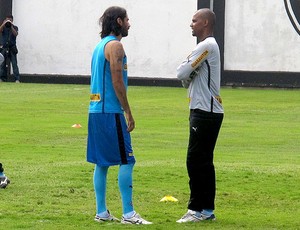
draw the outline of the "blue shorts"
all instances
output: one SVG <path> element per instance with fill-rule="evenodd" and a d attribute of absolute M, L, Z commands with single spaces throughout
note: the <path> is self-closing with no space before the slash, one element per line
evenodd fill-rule
<path fill-rule="evenodd" d="M 98 165 L 99 166 L 108 166 L 126 164 L 134 164 L 135 160 L 131 144 L 131 138 L 130 134 L 127 130 L 127 126 L 125 118 L 123 114 L 117 114 L 113 113 L 109 114 L 99 113 L 89 113 L 88 129 L 87 152 L 87 161 Z"/>

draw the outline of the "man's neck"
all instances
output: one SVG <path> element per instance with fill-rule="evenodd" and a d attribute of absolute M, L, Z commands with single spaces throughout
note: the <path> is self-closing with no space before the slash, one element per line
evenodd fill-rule
<path fill-rule="evenodd" d="M 200 42 L 205 40 L 205 39 L 209 37 L 213 37 L 213 33 L 211 32 L 209 33 L 207 33 L 203 34 L 200 38 L 199 36 L 199 40 Z"/>
<path fill-rule="evenodd" d="M 122 38 L 122 36 L 120 35 L 116 36 L 114 33 L 110 33 L 111 36 L 115 36 L 120 42 Z"/>

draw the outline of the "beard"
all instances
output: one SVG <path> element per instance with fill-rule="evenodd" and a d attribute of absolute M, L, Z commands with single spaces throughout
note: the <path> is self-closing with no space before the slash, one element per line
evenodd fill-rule
<path fill-rule="evenodd" d="M 122 37 L 127 37 L 128 35 L 128 28 L 122 27 L 121 33 Z"/>

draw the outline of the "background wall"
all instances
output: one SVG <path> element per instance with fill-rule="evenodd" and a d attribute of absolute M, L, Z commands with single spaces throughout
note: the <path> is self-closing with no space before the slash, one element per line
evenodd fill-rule
<path fill-rule="evenodd" d="M 1 24 L 2 22 L 6 17 L 7 15 L 11 14 L 12 8 L 12 0 L 0 0 L 0 20 Z"/>
<path fill-rule="evenodd" d="M 19 51 L 18 60 L 21 74 L 48 74 L 71 75 L 90 75 L 90 59 L 95 45 L 100 40 L 98 20 L 106 8 L 112 5 L 111 0 L 42 0 L 27 0 L 25 1 L 13 1 L 13 10 L 15 24 L 19 27 L 18 45 Z M 178 1 L 170 0 L 153 0 L 149 1 L 135 0 L 115 0 L 112 4 L 126 7 L 131 26 L 128 37 L 122 39 L 128 58 L 129 76 L 140 77 L 175 78 L 176 68 L 195 46 L 196 40 L 191 34 L 190 24 L 192 15 L 197 9 L 197 1 L 193 0 Z"/>
<path fill-rule="evenodd" d="M 238 0 L 226 0 L 225 21 L 225 35 L 224 70 L 260 71 L 300 72 L 300 37 L 293 27 L 285 10 L 284 0 Z"/>
<path fill-rule="evenodd" d="M 175 78 L 177 65 L 190 53 L 196 43 L 196 39 L 191 36 L 191 31 L 189 27 L 193 13 L 199 8 L 212 7 L 217 16 L 217 25 L 215 29 L 215 36 L 220 46 L 222 63 L 222 85 L 288 87 L 300 87 L 300 60 L 298 56 L 300 49 L 300 0 L 294 0 L 216 0 L 154 0 L 150 1 L 140 0 L 115 0 L 112 4 L 123 6 L 128 10 L 131 26 L 128 37 L 123 40 L 129 60 L 129 75 L 136 85 L 138 81 L 148 84 L 160 82 L 165 82 L 161 85 L 181 85 Z M 14 0 L 12 9 L 15 19 L 20 31 L 18 38 L 20 71 L 25 82 L 39 82 L 43 74 L 45 81 L 64 83 L 63 75 L 76 81 L 81 78 L 87 84 L 90 71 L 90 60 L 94 47 L 99 40 L 99 32 L 98 19 L 106 8 L 111 5 L 111 1 L 84 0 L 36 0 L 18 1 Z M 286 12 L 285 5 L 293 8 L 293 15 Z M 294 24 L 289 20 L 294 17 Z M 82 78 L 78 76 L 87 76 Z"/>

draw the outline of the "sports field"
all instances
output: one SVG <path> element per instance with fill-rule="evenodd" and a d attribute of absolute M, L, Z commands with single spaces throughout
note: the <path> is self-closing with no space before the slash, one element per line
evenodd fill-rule
<path fill-rule="evenodd" d="M 134 208 L 146 219 L 155 223 L 151 226 L 126 226 L 115 223 L 100 224 L 92 220 L 95 214 L 95 204 L 92 180 L 93 166 L 85 161 L 87 126 L 87 111 L 89 100 L 89 85 L 79 85 L 23 84 L 3 83 L 0 86 L 0 161 L 4 166 L 6 175 L 11 179 L 11 184 L 5 189 L 0 189 L 0 229 L 129 229 L 268 229 L 300 229 L 300 90 L 264 89 L 222 89 L 225 117 L 215 151 L 215 164 L 217 176 L 216 222 L 178 224 L 174 222 L 185 213 L 189 194 L 187 174 L 185 164 L 186 149 L 188 140 L 188 102 L 184 88 L 140 87 L 129 87 L 129 99 L 136 122 L 136 128 L 132 133 L 132 141 L 137 162 L 134 173 Z M 107 203 L 110 210 L 117 217 L 121 217 L 121 205 L 117 182 L 117 167 L 112 167 L 109 172 L 108 197 Z M 172 195 L 180 201 L 167 203 L 159 201 L 166 195 Z M 80 123 L 83 128 L 72 128 L 71 125 Z"/>

